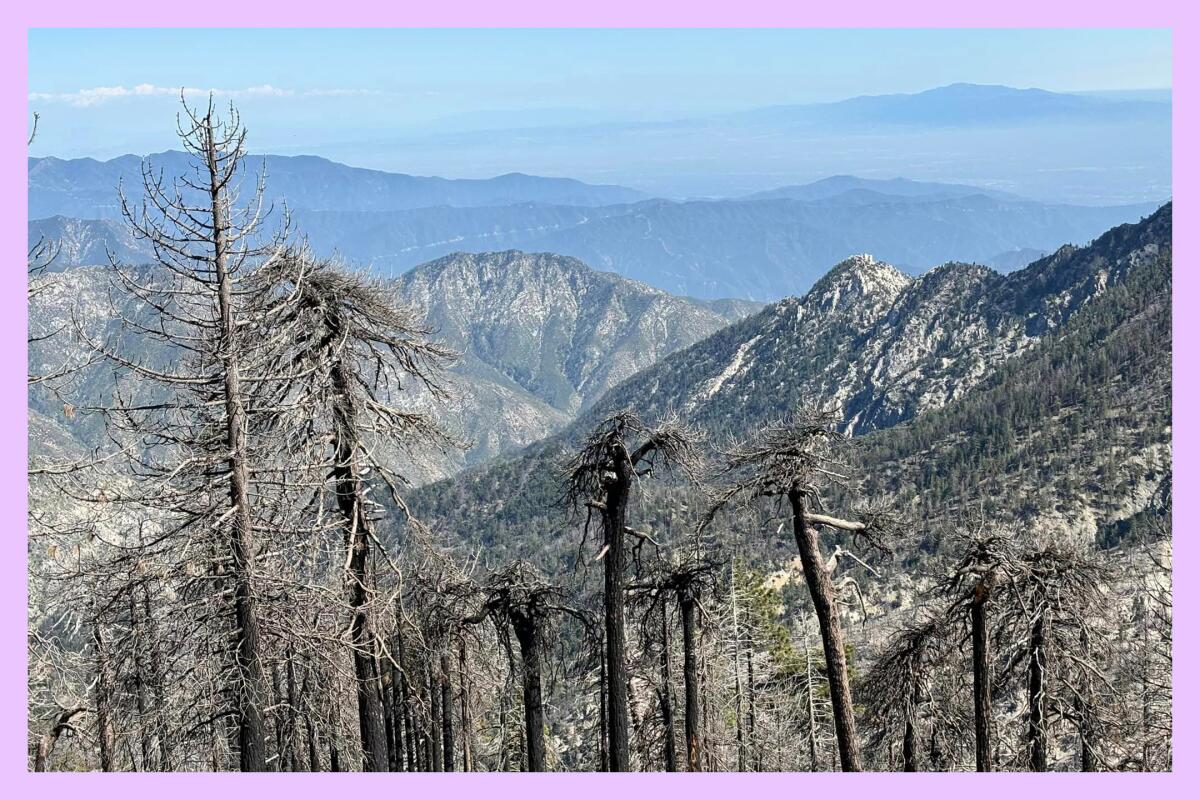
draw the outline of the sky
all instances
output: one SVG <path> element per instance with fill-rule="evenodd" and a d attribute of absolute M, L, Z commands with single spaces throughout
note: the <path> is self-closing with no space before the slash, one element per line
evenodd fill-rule
<path fill-rule="evenodd" d="M 111 157 L 119 154 L 155 152 L 172 146 L 179 88 L 214 90 L 219 99 L 237 101 L 257 151 L 346 154 L 346 143 L 403 131 L 469 130 L 524 121 L 539 124 L 668 119 L 747 109 L 766 105 L 832 101 L 858 95 L 918 91 L 953 82 L 990 83 L 1064 91 L 1132 90 L 1170 87 L 1170 33 L 1161 30 L 172 30 L 32 30 L 29 35 L 29 105 L 42 119 L 30 155 Z"/>

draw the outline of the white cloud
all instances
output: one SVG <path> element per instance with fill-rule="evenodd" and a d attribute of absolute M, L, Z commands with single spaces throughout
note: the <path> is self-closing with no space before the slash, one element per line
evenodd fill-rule
<path fill-rule="evenodd" d="M 63 93 L 31 92 L 27 98 L 32 102 L 59 102 L 78 107 L 88 107 L 116 100 L 134 97 L 179 96 L 181 89 L 145 83 L 130 87 L 120 86 L 87 88 Z M 218 97 L 237 99 L 249 97 L 274 97 L 279 98 L 302 97 L 328 97 L 384 94 L 379 90 L 342 88 L 293 90 L 264 84 L 239 89 L 203 88 L 184 88 L 183 93 L 189 97 L 212 95 Z"/>

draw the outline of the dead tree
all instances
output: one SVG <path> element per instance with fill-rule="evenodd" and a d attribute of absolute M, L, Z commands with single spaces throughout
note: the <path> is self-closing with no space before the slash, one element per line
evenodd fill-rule
<path fill-rule="evenodd" d="M 446 397 L 439 375 L 456 354 L 430 341 L 430 330 L 416 311 L 403 306 L 378 284 L 362 276 L 342 271 L 327 262 L 315 262 L 303 252 L 292 251 L 281 262 L 280 281 L 295 277 L 297 335 L 292 359 L 301 367 L 286 399 L 292 408 L 328 422 L 328 434 L 307 435 L 318 443 L 332 441 L 332 452 L 314 454 L 314 464 L 332 463 L 330 478 L 347 550 L 347 588 L 351 619 L 351 641 L 356 681 L 365 770 L 386 772 L 389 762 L 387 731 L 378 662 L 381 648 L 371 607 L 371 584 L 368 568 L 376 538 L 373 510 L 378 507 L 365 476 L 369 470 L 393 490 L 391 500 L 405 514 L 407 510 L 394 488 L 404 480 L 380 452 L 384 448 L 408 455 L 429 447 L 451 447 L 456 444 L 427 413 L 415 408 L 400 408 L 398 401 L 405 391 L 420 390 L 439 400 Z M 439 666 L 439 678 L 448 671 Z"/>
<path fill-rule="evenodd" d="M 656 467 L 668 468 L 677 467 L 694 478 L 700 462 L 697 433 L 669 417 L 653 429 L 631 412 L 622 411 L 600 422 L 586 439 L 569 464 L 564 499 L 570 508 L 587 507 L 589 521 L 593 509 L 601 515 L 602 545 L 599 556 L 604 562 L 605 666 L 607 742 L 609 771 L 624 772 L 630 769 L 629 705 L 628 688 L 629 676 L 625 644 L 626 536 L 644 539 L 647 534 L 637 532 L 627 524 L 627 509 L 634 482 L 652 475 Z"/>
<path fill-rule="evenodd" d="M 1093 691 L 1083 691 L 1084 683 L 1104 679 L 1105 670 L 1096 643 L 1103 640 L 1101 633 L 1110 626 L 1093 627 L 1105 612 L 1105 595 L 1101 586 L 1111 585 L 1112 569 L 1089 545 L 1074 545 L 1057 540 L 1034 546 L 1022 553 L 1013 585 L 1022 602 L 1008 605 L 1006 625 L 1026 642 L 1028 730 L 1026 744 L 1030 769 L 1039 773 L 1049 769 L 1049 729 L 1055 718 L 1074 719 L 1080 733 L 1082 761 L 1093 772 L 1102 750 L 1099 739 L 1097 699 Z"/>
<path fill-rule="evenodd" d="M 955 532 L 952 538 L 958 544 L 952 545 L 959 553 L 958 561 L 950 575 L 940 586 L 940 591 L 951 599 L 951 614 L 967 611 L 969 635 L 971 639 L 976 770 L 982 772 L 992 771 L 994 764 L 994 727 L 991 634 L 989 628 L 989 611 L 998 593 L 1007 591 L 1015 562 L 1011 536 L 1004 532 L 984 534 L 980 520 L 980 530 Z"/>
<path fill-rule="evenodd" d="M 261 281 L 262 272 L 282 251 L 287 226 L 264 238 L 258 233 L 263 218 L 261 177 L 248 204 L 238 200 L 246 134 L 234 109 L 223 121 L 210 103 L 199 112 L 184 104 L 179 133 L 184 148 L 191 158 L 191 170 L 169 183 L 144 160 L 142 200 L 136 205 L 122 194 L 122 208 L 133 235 L 152 246 L 156 265 L 150 270 L 111 264 L 116 290 L 137 302 L 141 317 L 118 316 L 123 334 L 166 349 L 171 357 L 162 365 L 125 355 L 118 344 L 88 342 L 114 370 L 136 380 L 137 396 L 119 389 L 112 402 L 87 410 L 102 413 L 135 485 L 111 498 L 164 521 L 160 533 L 144 545 L 159 556 L 171 547 L 205 549 L 210 530 L 224 539 L 211 542 L 219 597 L 231 596 L 230 648 L 223 658 L 229 671 L 240 767 L 246 772 L 268 769 L 265 712 L 267 698 L 255 576 L 258 547 L 256 543 L 258 452 L 249 438 L 257 412 L 255 399 L 272 381 L 262 368 L 279 339 L 263 323 L 274 287 Z"/>
<path fill-rule="evenodd" d="M 545 641 L 554 615 L 568 614 L 583 619 L 583 614 L 565 605 L 565 591 L 547 583 L 532 565 L 525 562 L 517 562 L 491 576 L 485 588 L 486 598 L 479 612 L 464 620 L 468 624 L 476 624 L 490 618 L 496 626 L 502 644 L 507 642 L 510 628 L 516 637 L 520 654 L 522 694 L 524 716 L 526 767 L 529 772 L 542 772 L 546 770 L 545 715 L 543 696 L 543 669 Z"/>
<path fill-rule="evenodd" d="M 106 772 L 111 772 L 114 768 L 115 741 L 112 720 L 113 687 L 108 646 L 101 621 L 97 620 L 92 625 L 92 638 L 94 650 L 96 674 L 94 696 L 101 769 Z"/>
<path fill-rule="evenodd" d="M 645 594 L 662 607 L 664 663 L 669 663 L 670 640 L 665 635 L 665 621 L 669 602 L 676 604 L 679 615 L 682 638 L 684 690 L 684 720 L 686 767 L 689 772 L 702 771 L 704 760 L 701 715 L 698 617 L 702 595 L 713 590 L 719 564 L 714 560 L 693 558 L 681 563 L 661 565 L 649 576 L 643 578 L 629 587 L 635 596 Z M 672 771 L 674 733 L 667 720 L 669 705 L 664 717 L 665 734 L 670 742 L 668 749 L 668 771 Z M 669 690 L 669 669 L 664 674 L 663 697 Z M 643 621 L 643 629 L 648 629 L 653 603 Z"/>
<path fill-rule="evenodd" d="M 930 683 L 935 679 L 934 671 L 945 658 L 947 625 L 940 615 L 936 615 L 905 626 L 890 640 L 863 680 L 860 700 L 866 708 L 866 723 L 879 732 L 881 739 L 898 728 L 901 739 L 903 771 L 912 772 L 919 770 L 918 741 L 922 732 L 922 711 L 929 706 Z M 937 719 L 930 721 L 931 737 L 937 734 Z"/>
<path fill-rule="evenodd" d="M 671 668 L 672 652 L 669 622 L 670 610 L 666 603 L 660 603 L 661 634 L 660 641 L 660 656 L 661 684 L 659 688 L 660 706 L 663 720 L 664 738 L 664 763 L 666 771 L 675 773 L 678 769 L 673 702 L 672 672 Z"/>
<path fill-rule="evenodd" d="M 735 442 L 725 451 L 725 463 L 717 475 L 726 485 L 700 524 L 701 529 L 711 523 L 717 513 L 736 497 L 785 498 L 808 589 L 820 627 L 842 770 L 859 772 L 861 764 L 837 590 L 832 575 L 840 549 L 828 563 L 820 550 L 819 529 L 824 528 L 850 535 L 879 549 L 885 549 L 880 535 L 892 523 L 886 513 L 862 512 L 858 520 L 843 519 L 819 512 L 822 490 L 833 485 L 845 491 L 852 489 L 844 466 L 835 460 L 836 451 L 845 439 L 834 430 L 831 415 L 798 415 L 767 427 L 749 442 Z"/>

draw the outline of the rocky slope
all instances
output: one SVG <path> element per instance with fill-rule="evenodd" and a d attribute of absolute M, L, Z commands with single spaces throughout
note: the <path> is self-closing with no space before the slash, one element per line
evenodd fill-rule
<path fill-rule="evenodd" d="M 580 411 L 591 406 L 604 392 L 665 356 L 703 338 L 755 308 L 751 303 L 731 302 L 717 306 L 674 296 L 609 273 L 596 272 L 575 258 L 509 251 L 499 253 L 455 254 L 417 268 L 395 282 L 397 292 L 406 301 L 424 310 L 439 339 L 464 354 L 452 380 L 457 397 L 446 415 L 452 423 L 461 421 L 463 437 L 473 443 L 465 462 L 472 463 L 521 447 L 561 429 Z"/>
<path fill-rule="evenodd" d="M 869 256 L 856 256 L 837 265 L 802 298 L 788 298 L 661 362 L 597 403 L 596 414 L 629 405 L 652 418 L 673 407 L 714 432 L 745 432 L 807 399 L 833 405 L 841 412 L 848 432 L 857 434 L 892 425 L 963 396 L 1002 363 L 1060 327 L 1086 303 L 1126 277 L 1129 271 L 1169 246 L 1170 209 L 1168 205 L 1139 224 L 1116 227 L 1083 249 L 1069 246 L 1007 277 L 979 265 L 948 263 L 914 279 Z"/>
<path fill-rule="evenodd" d="M 446 477 L 465 465 L 518 449 L 560 430 L 608 389 L 667 355 L 705 337 L 759 307 L 744 301 L 710 303 L 676 297 L 615 275 L 597 272 L 574 258 L 512 251 L 500 253 L 456 254 L 417 268 L 391 284 L 399 299 L 424 309 L 438 339 L 463 354 L 447 381 L 453 399 L 437 410 L 447 425 L 470 445 L 466 453 L 449 453 L 411 467 L 417 482 Z M 58 271 L 38 279 L 44 290 L 31 305 L 31 333 L 39 335 L 68 326 L 73 313 L 96 340 L 104 337 L 111 317 L 109 279 L 105 268 L 87 267 Z M 52 373 L 74 356 L 76 345 L 69 331 L 30 346 L 30 371 Z M 94 367 L 73 378 L 77 394 L 100 396 L 111 389 L 111 371 Z M 34 412 L 61 418 L 61 400 L 41 390 L 30 394 Z M 79 434 L 85 442 L 98 433 L 80 423 Z"/>

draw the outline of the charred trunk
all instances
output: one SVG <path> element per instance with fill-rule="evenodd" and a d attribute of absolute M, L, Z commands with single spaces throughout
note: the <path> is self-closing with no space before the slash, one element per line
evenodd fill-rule
<path fill-rule="evenodd" d="M 626 551 L 624 539 L 627 506 L 633 471 L 624 445 L 614 444 L 610 456 L 610 476 L 607 481 L 604 518 L 604 594 L 607 682 L 608 771 L 627 772 L 630 768 L 628 695 L 627 690 L 628 676 L 625 660 L 625 617 Z"/>
<path fill-rule="evenodd" d="M 992 711 L 989 634 L 987 628 L 987 613 L 988 593 L 981 583 L 976 589 L 974 598 L 970 608 L 972 645 L 974 712 L 976 755 L 976 771 L 989 772 L 992 768 Z"/>
<path fill-rule="evenodd" d="M 861 766 L 841 621 L 835 588 L 821 552 L 816 529 L 806 524 L 806 500 L 803 492 L 793 489 L 788 493 L 793 515 L 794 533 L 805 577 L 819 625 L 827 668 L 830 697 L 842 771 L 861 771 Z"/>
<path fill-rule="evenodd" d="M 683 637 L 684 680 L 685 692 L 685 736 L 687 751 L 687 769 L 692 772 L 701 771 L 701 741 L 699 679 L 696 652 L 696 598 L 692 587 L 688 585 L 679 590 L 678 599 L 680 608 Z"/>
<path fill-rule="evenodd" d="M 1043 611 L 1035 620 L 1032 628 L 1029 645 L 1029 744 L 1031 771 L 1044 772 L 1047 768 L 1047 736 L 1045 724 L 1045 672 L 1047 612 Z"/>
<path fill-rule="evenodd" d="M 674 714 L 672 698 L 671 654 L 671 642 L 669 630 L 669 617 L 667 604 L 665 601 L 662 605 L 662 645 L 660 659 L 661 678 L 660 699 L 664 731 L 664 752 L 665 768 L 667 772 L 676 772 L 678 768 L 676 748 Z"/>
<path fill-rule="evenodd" d="M 443 768 L 442 743 L 442 735 L 441 730 L 442 720 L 441 693 L 431 666 L 427 666 L 427 684 L 429 697 L 430 719 L 428 747 L 428 770 L 435 772 L 441 772 Z"/>
<path fill-rule="evenodd" d="M 449 655 L 448 650 L 443 649 L 440 655 L 439 682 L 442 738 L 443 772 L 455 772 L 454 754 L 455 750 L 454 717 L 454 705 L 452 699 L 452 690 Z"/>
<path fill-rule="evenodd" d="M 541 633 L 536 611 L 525 612 L 513 612 L 511 618 L 520 648 L 522 664 L 522 679 L 527 769 L 531 772 L 545 772 L 544 705 L 542 693 L 542 680 Z"/>
<path fill-rule="evenodd" d="M 93 624 L 92 631 L 96 662 L 96 676 L 94 692 L 98 742 L 100 754 L 101 770 L 105 772 L 114 771 L 114 762 L 115 740 L 111 717 L 112 711 L 112 688 L 108 648 L 101 626 L 98 622 Z"/>

